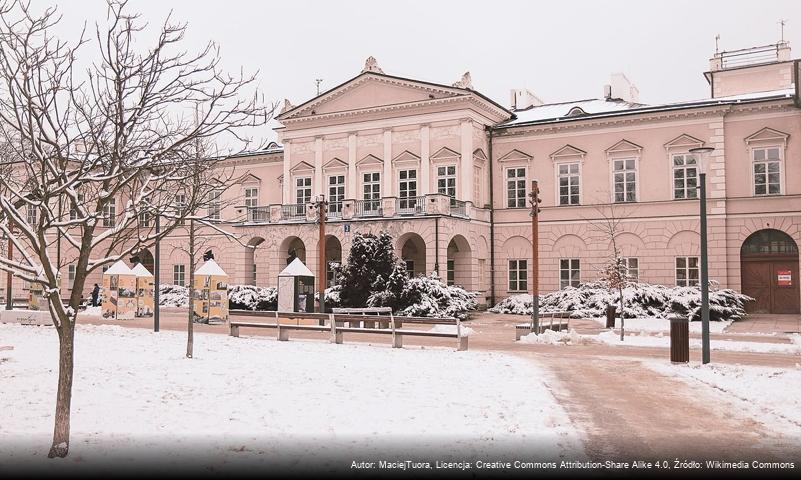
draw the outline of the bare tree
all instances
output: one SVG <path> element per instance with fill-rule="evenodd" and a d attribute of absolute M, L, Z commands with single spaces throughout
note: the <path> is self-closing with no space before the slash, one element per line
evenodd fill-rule
<path fill-rule="evenodd" d="M 74 45 L 66 44 L 53 33 L 60 18 L 52 8 L 37 16 L 26 2 L 17 0 L 0 3 L 0 140 L 9 144 L 16 174 L 0 176 L 0 231 L 11 239 L 20 258 L 0 258 L 0 268 L 24 280 L 42 285 L 59 339 L 59 364 L 54 433 L 48 457 L 65 457 L 69 450 L 71 392 L 73 380 L 74 332 L 78 306 L 87 276 L 105 265 L 147 248 L 190 219 L 217 231 L 220 227 L 194 214 L 209 195 L 226 155 L 218 152 L 208 158 L 197 158 L 194 146 L 198 139 L 215 141 L 223 136 L 248 147 L 241 129 L 265 124 L 273 110 L 262 106 L 255 93 L 255 75 L 226 75 L 220 71 L 219 51 L 212 42 L 195 55 L 179 50 L 186 26 L 166 19 L 146 49 L 144 26 L 138 15 L 128 13 L 125 1 L 109 1 L 106 26 L 96 26 L 92 41 L 83 33 Z M 58 278 L 60 269 L 69 263 L 75 266 L 75 279 L 69 299 L 63 304 Z M 59 238 L 68 245 L 60 263 L 50 256 L 50 247 Z M 89 48 L 97 58 L 84 70 L 76 66 L 76 59 Z M 158 214 L 163 221 L 159 234 L 141 219 Z M 205 113 L 195 122 L 192 113 L 197 107 Z M 67 208 L 63 216 L 56 206 L 61 200 Z"/>
<path fill-rule="evenodd" d="M 610 291 L 617 291 L 619 298 L 619 306 L 621 325 L 620 338 L 623 342 L 625 329 L 624 322 L 624 299 L 623 290 L 630 280 L 628 269 L 618 244 L 618 236 L 624 232 L 620 222 L 629 215 L 621 215 L 614 203 L 608 204 L 597 204 L 595 208 L 599 218 L 593 219 L 586 219 L 591 228 L 603 238 L 609 242 L 611 249 L 610 255 L 600 269 L 600 280 L 607 285 Z"/>

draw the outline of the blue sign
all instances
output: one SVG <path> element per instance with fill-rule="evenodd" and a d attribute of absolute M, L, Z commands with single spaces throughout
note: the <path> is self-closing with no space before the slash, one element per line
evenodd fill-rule
<path fill-rule="evenodd" d="M 350 231 L 350 224 L 344 224 L 344 231 L 345 233 L 349 233 Z"/>

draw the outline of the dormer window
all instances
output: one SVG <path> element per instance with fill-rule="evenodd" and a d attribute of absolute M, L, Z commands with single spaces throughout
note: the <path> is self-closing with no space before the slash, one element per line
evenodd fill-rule
<path fill-rule="evenodd" d="M 566 116 L 569 117 L 575 117 L 582 116 L 587 114 L 584 110 L 579 107 L 572 107 Z"/>

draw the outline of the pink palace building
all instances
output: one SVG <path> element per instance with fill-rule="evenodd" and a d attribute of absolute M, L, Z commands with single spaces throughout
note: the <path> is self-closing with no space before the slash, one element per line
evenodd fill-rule
<path fill-rule="evenodd" d="M 396 251 L 414 275 L 438 271 L 443 280 L 476 292 L 487 305 L 513 294 L 530 291 L 531 267 L 530 184 L 537 178 L 543 203 L 540 218 L 540 289 L 545 292 L 597 279 L 599 266 L 611 255 L 610 240 L 591 224 L 613 211 L 623 231 L 616 239 L 631 272 L 639 281 L 669 285 L 693 285 L 699 282 L 699 204 L 696 187 L 701 160 L 688 151 L 701 145 L 715 147 L 707 163 L 710 279 L 755 297 L 752 312 L 799 313 L 799 244 L 801 240 L 801 98 L 799 94 L 800 61 L 792 59 L 787 41 L 767 46 L 714 54 L 704 75 L 709 84 L 710 98 L 658 105 L 640 104 L 637 89 L 623 74 L 613 74 L 609 85 L 597 88 L 603 97 L 547 105 L 528 90 L 511 90 L 511 105 L 502 105 L 475 90 L 468 72 L 453 84 L 433 83 L 386 74 L 371 56 L 358 75 L 296 106 L 286 100 L 278 118 L 278 141 L 265 150 L 231 158 L 226 162 L 248 175 L 238 187 L 225 193 L 232 204 L 213 214 L 235 222 L 228 227 L 254 249 L 221 239 L 212 250 L 234 284 L 276 285 L 278 274 L 295 255 L 318 272 L 318 229 L 308 205 L 320 193 L 329 201 L 326 263 L 345 261 L 354 233 L 388 231 L 393 237 Z M 184 252 L 169 246 L 187 241 L 180 231 L 162 244 L 161 283 L 186 284 L 190 266 Z M 146 265 L 152 269 L 152 254 L 143 252 Z"/>

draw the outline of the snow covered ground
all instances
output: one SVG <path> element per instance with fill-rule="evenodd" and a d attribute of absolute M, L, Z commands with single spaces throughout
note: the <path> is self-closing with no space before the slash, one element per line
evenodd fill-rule
<path fill-rule="evenodd" d="M 390 348 L 386 346 L 348 344 L 335 345 L 319 341 L 278 342 L 264 337 L 251 338 L 195 333 L 195 359 L 185 359 L 185 333 L 78 324 L 76 335 L 76 359 L 72 409 L 72 444 L 67 460 L 49 461 L 45 459 L 52 433 L 57 371 L 57 336 L 51 327 L 0 325 L 0 345 L 14 349 L 0 349 L 0 467 L 24 463 L 47 468 L 113 463 L 116 469 L 148 458 L 179 465 L 197 461 L 197 469 L 277 465 L 281 462 L 341 462 L 344 457 L 363 461 L 372 457 L 405 459 L 440 454 L 454 458 L 506 456 L 543 459 L 547 457 L 583 458 L 580 435 L 546 385 L 548 373 L 531 360 L 490 352 L 456 352 L 450 348 Z"/>
<path fill-rule="evenodd" d="M 755 419 L 776 431 L 797 439 L 801 430 L 801 365 L 797 364 L 795 368 L 782 368 L 735 365 L 672 365 L 665 362 L 646 361 L 642 363 L 647 367 L 659 373 L 678 378 L 690 385 L 694 389 L 708 387 L 722 394 L 725 399 L 735 404 L 733 411 L 746 411 Z"/>
<path fill-rule="evenodd" d="M 670 320 L 654 317 L 647 317 L 643 318 L 628 318 L 624 320 L 626 331 L 632 331 L 661 332 L 669 333 L 670 329 Z M 711 333 L 722 333 L 732 323 L 731 319 L 726 321 L 713 321 L 709 322 Z M 702 326 L 700 321 L 689 322 L 689 328 L 690 332 L 701 333 Z M 606 318 L 592 318 L 603 327 L 606 323 Z M 620 328 L 620 319 L 616 319 L 616 327 Z"/>

